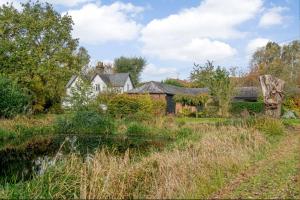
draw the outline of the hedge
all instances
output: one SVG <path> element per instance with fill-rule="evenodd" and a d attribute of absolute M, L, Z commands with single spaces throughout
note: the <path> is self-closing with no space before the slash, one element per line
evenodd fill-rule
<path fill-rule="evenodd" d="M 106 104 L 108 107 L 108 111 L 113 117 L 122 118 L 133 118 L 137 116 L 139 118 L 152 117 L 150 116 L 156 115 L 165 114 L 166 108 L 166 104 L 165 100 L 161 99 L 156 99 L 152 98 L 149 94 L 141 95 L 118 94 L 116 95 L 110 95 L 104 96 L 100 95 L 99 99 L 98 97 L 98 102 L 101 103 Z"/>
<path fill-rule="evenodd" d="M 231 108 L 230 112 L 234 114 L 239 114 L 243 111 L 246 110 L 250 113 L 260 113 L 264 111 L 264 103 L 262 102 L 234 102 L 231 104 Z"/>

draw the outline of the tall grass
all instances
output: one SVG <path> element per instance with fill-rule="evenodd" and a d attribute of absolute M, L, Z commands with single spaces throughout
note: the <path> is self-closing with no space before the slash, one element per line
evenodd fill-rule
<path fill-rule="evenodd" d="M 0 195 L 5 198 L 76 198 L 91 199 L 114 198 L 205 198 L 220 187 L 232 176 L 239 170 L 249 164 L 253 155 L 259 152 L 269 144 L 266 140 L 263 134 L 253 129 L 248 129 L 230 126 L 222 127 L 215 127 L 207 125 L 195 125 L 181 132 L 180 140 L 186 140 L 183 148 L 175 146 L 170 150 L 166 150 L 162 152 L 155 152 L 139 160 L 132 158 L 129 150 L 122 156 L 116 156 L 105 150 L 98 151 L 94 156 L 90 156 L 84 159 L 77 155 L 71 155 L 64 159 L 57 166 L 51 168 L 42 176 L 37 177 L 29 182 L 16 184 L 12 186 L 8 185 L 0 191 Z"/>

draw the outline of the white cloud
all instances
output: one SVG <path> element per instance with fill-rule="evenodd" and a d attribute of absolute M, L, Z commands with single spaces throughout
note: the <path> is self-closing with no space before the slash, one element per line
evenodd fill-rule
<path fill-rule="evenodd" d="M 21 8 L 21 6 L 20 2 L 13 0 L 0 0 L 0 6 L 5 5 L 3 4 L 7 5 L 6 4 L 10 5 L 11 4 L 18 10 L 22 9 Z"/>
<path fill-rule="evenodd" d="M 264 13 L 259 22 L 259 26 L 262 27 L 268 27 L 276 25 L 279 25 L 283 23 L 285 17 L 282 14 L 282 12 L 286 11 L 288 8 L 284 7 L 274 7 L 272 8 L 267 10 L 266 13 Z"/>
<path fill-rule="evenodd" d="M 143 11 L 143 8 L 135 6 L 130 3 L 125 4 L 120 2 L 117 2 L 110 5 L 106 5 L 88 4 L 84 6 L 78 10 L 69 10 L 67 14 L 71 15 L 73 20 L 75 24 L 73 33 L 74 37 L 79 38 L 81 42 L 88 44 L 96 44 L 103 43 L 109 41 L 122 41 L 131 40 L 137 37 L 139 33 L 141 26 L 131 17 Z"/>
<path fill-rule="evenodd" d="M 142 80 L 146 81 L 149 80 L 160 80 L 166 78 L 166 77 L 171 78 L 176 78 L 178 74 L 178 72 L 176 68 L 170 67 L 158 67 L 155 65 L 151 63 L 145 67 L 145 68 L 142 74 Z"/>
<path fill-rule="evenodd" d="M 61 5 L 69 7 L 71 7 L 84 3 L 90 2 L 93 0 L 42 0 L 51 4 L 60 5 Z"/>
<path fill-rule="evenodd" d="M 245 33 L 239 31 L 236 27 L 242 23 L 254 17 L 262 8 L 262 0 L 228 0 L 224 1 L 214 0 L 205 0 L 197 7 L 183 10 L 177 14 L 171 15 L 165 18 L 152 20 L 142 31 L 141 41 L 144 43 L 143 50 L 145 54 L 156 56 L 167 59 L 201 61 L 209 59 L 218 60 L 234 55 L 235 50 L 227 44 L 221 41 L 222 40 L 244 37 Z"/>
<path fill-rule="evenodd" d="M 271 41 L 270 39 L 264 38 L 258 38 L 251 40 L 248 44 L 246 50 L 247 54 L 252 54 L 259 48 L 264 47 L 267 43 Z"/>

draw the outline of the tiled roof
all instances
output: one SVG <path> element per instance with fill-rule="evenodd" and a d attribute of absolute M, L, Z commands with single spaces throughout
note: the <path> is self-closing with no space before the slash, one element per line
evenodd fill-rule
<path fill-rule="evenodd" d="M 129 77 L 130 77 L 129 73 L 118 73 L 114 74 L 96 74 L 90 79 L 91 81 L 98 75 L 99 75 L 101 79 L 106 83 L 104 84 L 114 87 L 123 87 L 125 84 L 128 78 Z M 69 81 L 66 86 L 67 88 L 71 86 L 71 84 L 75 81 L 78 76 L 77 75 L 73 75 Z"/>
<path fill-rule="evenodd" d="M 122 87 L 124 86 L 126 82 L 129 77 L 129 73 L 118 73 L 114 74 L 99 74 L 99 75 L 104 82 L 108 85 L 109 85 L 113 87 Z"/>
<path fill-rule="evenodd" d="M 133 93 L 140 94 L 144 93 L 161 94 L 169 94 L 173 95 L 178 94 L 184 94 L 195 95 L 203 93 L 208 93 L 208 89 L 206 88 L 187 88 L 179 87 L 162 83 L 158 82 L 151 81 L 151 82 L 146 83 L 142 86 L 128 91 L 128 93 L 135 94 Z"/>
<path fill-rule="evenodd" d="M 128 91 L 128 93 L 133 94 L 141 94 L 145 93 L 160 94 L 172 94 L 170 95 L 183 94 L 196 95 L 205 93 L 209 93 L 209 89 L 207 88 L 187 88 L 179 87 L 162 83 L 158 82 L 151 81 L 146 83 L 142 86 Z M 259 88 L 255 87 L 237 87 L 236 90 L 236 94 L 234 98 L 239 99 L 258 98 L 259 92 Z"/>

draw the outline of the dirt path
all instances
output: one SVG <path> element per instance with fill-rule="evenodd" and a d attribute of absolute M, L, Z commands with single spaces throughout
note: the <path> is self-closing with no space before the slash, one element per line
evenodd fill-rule
<path fill-rule="evenodd" d="M 232 181 L 212 196 L 213 199 L 244 198 L 253 198 L 257 199 L 268 198 L 285 198 L 300 199 L 300 134 L 300 126 L 296 130 L 292 131 L 279 143 L 275 149 L 268 153 L 265 159 L 259 161 L 241 173 Z"/>

